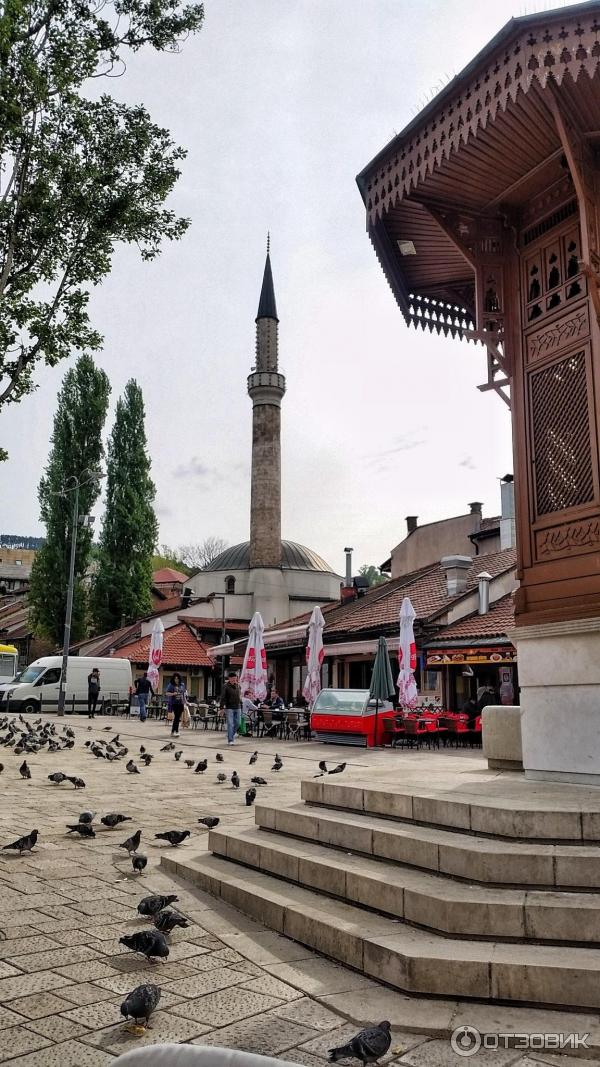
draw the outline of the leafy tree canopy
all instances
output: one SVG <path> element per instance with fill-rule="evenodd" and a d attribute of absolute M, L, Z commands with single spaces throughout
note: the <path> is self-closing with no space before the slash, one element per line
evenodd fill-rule
<path fill-rule="evenodd" d="M 362 576 L 367 578 L 370 586 L 375 586 L 388 581 L 387 576 L 382 573 L 379 568 L 373 565 L 367 565 L 365 564 L 359 568 L 359 574 Z"/>

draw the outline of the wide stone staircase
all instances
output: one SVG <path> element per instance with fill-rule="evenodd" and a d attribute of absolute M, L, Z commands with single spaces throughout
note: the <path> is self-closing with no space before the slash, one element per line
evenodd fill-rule
<path fill-rule="evenodd" d="M 162 861 L 171 869 L 277 931 L 367 975 L 408 993 L 595 1010 L 600 1006 L 600 802 L 581 806 L 570 796 L 564 804 L 550 796 L 525 802 L 505 796 L 434 795 L 420 789 L 312 780 L 302 782 L 302 803 L 284 809 L 257 802 L 254 828 L 212 830 L 208 840 L 212 853 L 191 860 L 175 855 Z"/>

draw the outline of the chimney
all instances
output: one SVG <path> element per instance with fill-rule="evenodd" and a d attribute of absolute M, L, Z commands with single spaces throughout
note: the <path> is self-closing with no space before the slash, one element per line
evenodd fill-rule
<path fill-rule="evenodd" d="M 469 504 L 470 514 L 477 515 L 481 518 L 482 514 L 482 506 L 483 506 L 481 502 L 472 502 Z"/>
<path fill-rule="evenodd" d="M 346 563 L 345 586 L 347 588 L 351 588 L 353 584 L 352 573 L 352 559 L 353 547 L 346 547 L 344 550 L 346 557 Z"/>
<path fill-rule="evenodd" d="M 446 572 L 447 590 L 449 596 L 454 596 L 464 592 L 467 584 L 467 575 L 473 563 L 472 557 L 457 555 L 443 557 L 440 562 L 442 569 Z"/>
<path fill-rule="evenodd" d="M 489 584 L 492 578 L 492 576 L 487 572 L 482 572 L 477 576 L 478 580 L 478 592 L 479 596 L 478 613 L 480 615 L 486 615 L 489 611 Z"/>
<path fill-rule="evenodd" d="M 407 530 L 407 536 L 411 535 L 417 529 L 418 521 L 418 516 L 406 516 Z"/>
<path fill-rule="evenodd" d="M 185 586 L 183 592 L 181 606 L 182 609 L 186 609 L 189 605 L 192 596 L 193 590 L 189 587 Z"/>
<path fill-rule="evenodd" d="M 507 474 L 501 480 L 501 509 L 500 532 L 500 550 L 512 547 L 516 542 L 515 519 L 514 484 L 514 479 L 512 474 Z"/>

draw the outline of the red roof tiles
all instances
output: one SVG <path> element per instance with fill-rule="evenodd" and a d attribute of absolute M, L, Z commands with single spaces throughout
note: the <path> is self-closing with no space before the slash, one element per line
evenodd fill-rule
<path fill-rule="evenodd" d="M 153 584 L 157 585 L 166 584 L 185 584 L 188 580 L 188 576 L 172 568 L 165 567 L 154 571 L 152 577 Z"/>
<path fill-rule="evenodd" d="M 489 611 L 484 615 L 474 613 L 442 629 L 433 640 L 436 647 L 441 647 L 441 643 L 449 645 L 457 641 L 478 641 L 507 636 L 507 631 L 513 628 L 515 624 L 514 611 L 514 597 L 512 593 L 501 598 L 491 605 Z"/>
<path fill-rule="evenodd" d="M 198 641 L 190 627 L 184 623 L 180 623 L 165 630 L 163 641 L 163 666 L 192 666 L 214 667 L 214 662 L 208 653 L 207 646 Z M 119 656 L 128 659 L 133 662 L 144 663 L 148 662 L 150 639 L 150 635 L 146 635 L 137 641 L 119 648 Z"/>

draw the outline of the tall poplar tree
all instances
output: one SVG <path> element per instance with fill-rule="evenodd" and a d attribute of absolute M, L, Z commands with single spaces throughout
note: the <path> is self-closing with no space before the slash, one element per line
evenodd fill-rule
<path fill-rule="evenodd" d="M 72 484 L 74 479 L 80 479 L 86 470 L 100 471 L 104 455 L 102 432 L 108 408 L 110 389 L 108 377 L 94 362 L 91 356 L 83 354 L 66 374 L 58 398 L 48 463 L 38 489 L 42 520 L 46 527 L 46 542 L 36 555 L 32 570 L 29 599 L 31 616 L 36 632 L 61 645 L 63 638 L 71 544 L 73 500 Z M 71 633 L 72 642 L 85 636 L 87 605 L 86 591 L 83 581 L 89 562 L 92 539 L 92 528 L 79 524 L 77 532 L 74 593 Z M 91 480 L 83 483 L 79 493 L 79 515 L 84 516 L 91 510 L 100 492 L 98 481 Z"/>
<path fill-rule="evenodd" d="M 153 505 L 155 490 L 151 477 L 144 421 L 144 405 L 142 392 L 135 380 L 130 380 L 117 404 L 115 421 L 108 447 L 106 507 L 100 541 L 99 564 L 92 591 L 92 615 L 97 632 L 106 632 L 151 611 L 152 559 L 157 539 L 158 527 Z"/>

